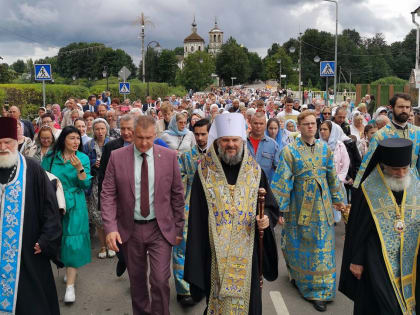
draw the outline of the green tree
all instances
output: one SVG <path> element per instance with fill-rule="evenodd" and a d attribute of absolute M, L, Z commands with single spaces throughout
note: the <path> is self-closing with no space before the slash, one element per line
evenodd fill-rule
<path fill-rule="evenodd" d="M 211 55 L 206 52 L 202 51 L 197 51 L 194 53 L 189 55 L 184 61 L 184 66 L 182 70 L 177 77 L 177 81 L 187 89 L 191 89 L 195 91 L 202 91 L 211 84 L 213 80 L 211 75 L 215 70 L 215 66 L 214 59 Z"/>
<path fill-rule="evenodd" d="M 252 82 L 263 78 L 264 75 L 263 70 L 263 65 L 262 61 L 260 57 L 257 53 L 253 52 L 248 52 L 248 58 L 251 70 L 251 74 L 248 81 Z"/>
<path fill-rule="evenodd" d="M 157 64 L 157 70 L 158 82 L 165 82 L 171 85 L 175 85 L 175 79 L 178 68 L 176 55 L 174 50 L 167 50 L 163 50 L 159 56 Z"/>
<path fill-rule="evenodd" d="M 9 69 L 9 67 L 7 63 L 3 63 L 1 64 L 0 65 L 0 83 L 8 83 L 12 81 L 15 77 L 15 71 L 11 69 Z"/>
<path fill-rule="evenodd" d="M 294 65 L 291 57 L 287 55 L 284 49 L 280 47 L 275 54 L 269 57 L 264 58 L 264 77 L 269 80 L 271 79 L 275 80 L 279 80 L 280 70 L 280 65 L 276 62 L 281 59 L 281 71 L 282 75 L 287 75 L 287 82 L 290 84 L 297 84 L 297 76 L 295 71 L 293 71 Z"/>
<path fill-rule="evenodd" d="M 23 60 L 19 59 L 18 60 L 11 65 L 11 66 L 15 72 L 16 71 L 19 74 L 21 74 L 25 72 L 25 62 Z"/>
<path fill-rule="evenodd" d="M 184 54 L 184 47 L 176 47 L 173 51 L 175 55 L 179 55 L 183 56 Z"/>
<path fill-rule="evenodd" d="M 248 57 L 247 50 L 243 47 L 238 44 L 234 38 L 230 37 L 227 42 L 222 45 L 220 53 L 216 56 L 216 71 L 218 75 L 226 84 L 230 84 L 231 80 L 231 77 L 236 77 L 236 83 L 243 83 L 247 82 L 251 75 L 252 70 L 250 64 Z"/>

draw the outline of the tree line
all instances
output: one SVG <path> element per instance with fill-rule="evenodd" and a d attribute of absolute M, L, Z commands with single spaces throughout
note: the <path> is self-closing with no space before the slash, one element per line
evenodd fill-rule
<path fill-rule="evenodd" d="M 326 80 L 319 76 L 319 64 L 313 60 L 317 55 L 321 60 L 334 60 L 335 34 L 308 28 L 299 38 L 291 38 L 283 44 L 273 43 L 267 51 L 267 55 L 263 59 L 256 53 L 250 51 L 231 37 L 222 45 L 221 51 L 215 58 L 206 51 L 198 51 L 183 59 L 183 46 L 158 52 L 150 48 L 146 51 L 145 62 L 145 77 L 148 82 L 165 82 L 171 85 L 182 85 L 188 89 L 201 90 L 214 83 L 214 74 L 226 85 L 231 85 L 231 77 L 236 77 L 235 84 L 240 84 L 262 80 L 280 80 L 280 65 L 278 61 L 281 60 L 281 74 L 286 75 L 285 84 L 298 86 L 299 44 L 302 51 L 302 81 L 304 86 L 310 88 L 323 88 Z M 345 29 L 338 36 L 338 73 L 341 81 L 357 83 L 369 83 L 384 77 L 394 76 L 407 81 L 415 62 L 416 40 L 416 33 L 414 29 L 409 32 L 403 40 L 388 45 L 382 33 L 376 34 L 372 37 L 363 37 L 355 30 Z M 34 61 L 30 59 L 26 61 L 19 60 L 9 66 L 5 64 L 0 65 L 0 82 L 8 82 L 21 73 L 30 73 L 33 79 L 33 63 L 51 63 L 55 73 L 70 81 L 73 76 L 80 78 L 101 78 L 105 65 L 109 75 L 117 76 L 119 69 L 126 65 L 137 78 L 142 79 L 142 64 L 137 68 L 129 55 L 122 50 L 109 48 L 100 43 L 72 43 L 60 49 L 56 56 Z M 182 60 L 183 66 L 182 70 L 177 66 Z"/>

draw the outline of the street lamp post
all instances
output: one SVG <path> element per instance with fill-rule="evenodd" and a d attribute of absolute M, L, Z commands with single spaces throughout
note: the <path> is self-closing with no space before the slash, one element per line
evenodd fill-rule
<path fill-rule="evenodd" d="M 336 103 L 336 99 L 337 81 L 337 55 L 338 37 L 338 1 L 336 0 L 322 0 L 324 1 L 331 2 L 335 3 L 336 7 L 336 24 L 335 43 L 335 60 L 334 79 L 334 103 Z"/>
<path fill-rule="evenodd" d="M 298 85 L 298 91 L 299 99 L 302 103 L 303 105 L 303 94 L 301 90 L 302 72 L 302 48 L 301 41 L 302 33 L 299 33 L 299 51 L 298 68 L 299 72 Z M 293 46 L 292 45 L 289 49 L 290 52 L 293 53 L 296 51 L 295 47 Z"/>
<path fill-rule="evenodd" d="M 161 51 L 161 47 L 158 41 L 152 41 L 147 44 L 147 47 L 146 54 L 149 50 L 149 48 L 153 48 L 152 49 L 157 51 L 157 53 L 160 53 Z M 148 76 L 147 81 L 147 96 L 149 96 L 149 83 L 150 79 Z M 149 75 L 150 75 L 150 71 L 148 70 L 149 71 Z M 150 46 L 153 45 L 155 46 Z"/>
<path fill-rule="evenodd" d="M 282 70 L 281 63 L 281 59 L 278 59 L 277 62 L 279 65 L 279 80 L 280 90 L 281 88 L 281 78 Z"/>
<path fill-rule="evenodd" d="M 109 77 L 108 78 L 107 68 L 109 67 L 105 66 L 104 65 L 104 69 L 102 73 L 104 78 L 106 78 L 106 84 L 107 82 L 106 91 L 110 90 L 109 89 L 108 79 Z"/>
<path fill-rule="evenodd" d="M 416 15 L 420 16 L 420 5 L 417 9 L 412 12 L 411 11 L 412 19 L 413 23 L 415 24 L 417 28 L 416 39 L 416 51 L 415 76 L 415 81 L 418 82 L 419 78 L 417 78 L 417 74 L 419 73 L 419 53 L 420 33 L 420 26 L 418 22 L 417 23 L 415 17 Z M 418 101 L 418 106 L 420 106 L 420 90 L 419 88 Z"/>

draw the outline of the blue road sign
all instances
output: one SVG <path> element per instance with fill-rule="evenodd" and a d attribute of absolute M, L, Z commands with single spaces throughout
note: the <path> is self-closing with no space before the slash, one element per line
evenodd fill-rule
<path fill-rule="evenodd" d="M 320 64 L 320 76 L 323 77 L 334 77 L 335 71 L 335 62 L 333 61 L 321 61 Z"/>
<path fill-rule="evenodd" d="M 130 94 L 130 83 L 128 82 L 120 82 L 119 85 L 119 93 L 122 94 Z"/>
<path fill-rule="evenodd" d="M 35 69 L 35 80 L 39 80 L 43 81 L 48 80 L 52 80 L 52 77 L 51 64 L 36 64 L 34 65 Z"/>

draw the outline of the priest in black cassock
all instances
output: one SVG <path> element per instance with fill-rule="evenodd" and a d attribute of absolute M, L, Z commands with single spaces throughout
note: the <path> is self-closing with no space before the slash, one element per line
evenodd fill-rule
<path fill-rule="evenodd" d="M 13 118 L 1 117 L 0 122 L 0 212 L 0 314 L 33 315 L 55 315 L 60 314 L 56 289 L 50 261 L 56 258 L 61 239 L 61 224 L 55 190 L 47 175 L 38 162 L 30 158 L 26 158 L 17 151 L 17 121 Z"/>
<path fill-rule="evenodd" d="M 190 285 L 191 295 L 196 301 L 206 295 L 207 307 L 203 314 L 237 314 L 250 315 L 262 314 L 262 304 L 259 277 L 258 255 L 259 251 L 258 229 L 264 229 L 263 246 L 263 276 L 271 282 L 278 277 L 278 260 L 276 243 L 273 229 L 280 215 L 278 207 L 267 182 L 267 178 L 254 158 L 248 153 L 246 143 L 245 122 L 241 114 L 231 113 L 217 116 L 209 132 L 208 150 L 198 166 L 192 185 L 185 264 L 184 278 Z M 265 188 L 267 194 L 265 198 L 265 214 L 262 220 L 257 218 L 257 197 L 259 188 Z"/>
<path fill-rule="evenodd" d="M 419 314 L 415 299 L 419 297 L 416 282 L 418 271 L 418 255 L 420 235 L 420 185 L 414 171 L 410 167 L 413 143 L 409 139 L 395 138 L 384 140 L 380 142 L 363 176 L 361 186 L 352 197 L 352 205 L 346 235 L 340 281 L 339 290 L 354 301 L 354 314 L 394 314 Z"/>

